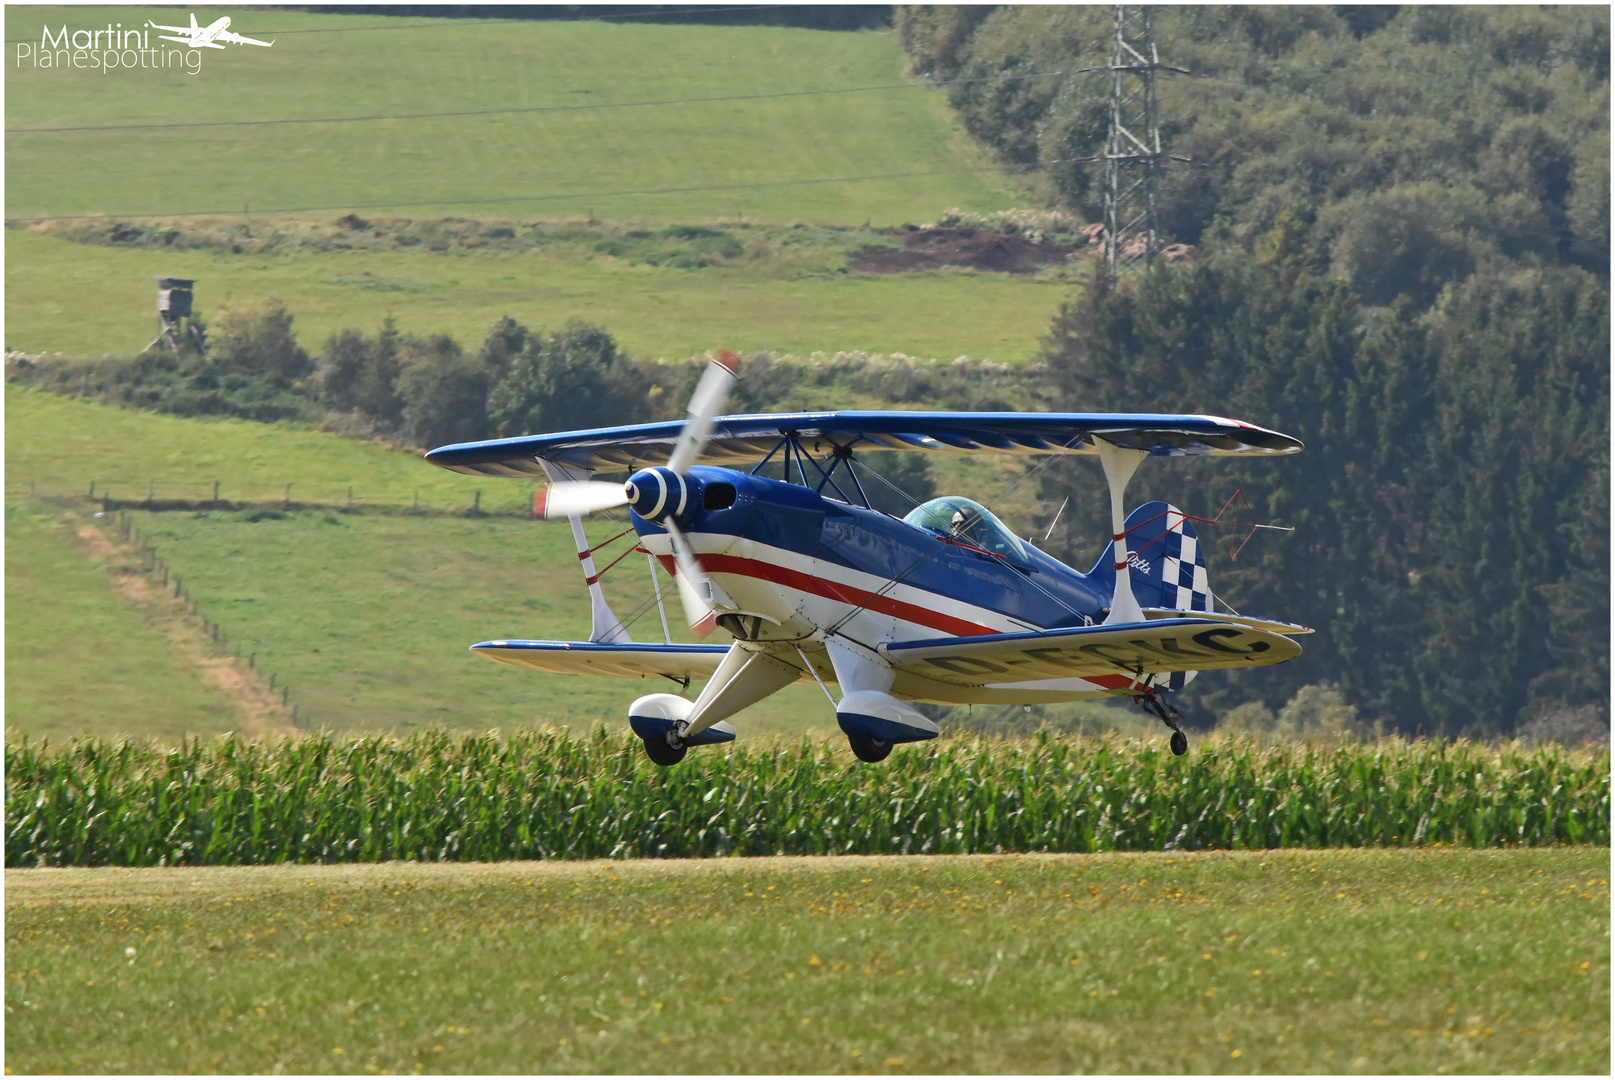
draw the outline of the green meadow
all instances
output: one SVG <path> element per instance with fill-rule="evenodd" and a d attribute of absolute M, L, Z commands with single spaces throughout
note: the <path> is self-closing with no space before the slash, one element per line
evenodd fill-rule
<path fill-rule="evenodd" d="M 193 501 L 212 499 L 214 481 L 220 482 L 220 498 L 236 503 L 283 499 L 288 483 L 297 502 L 345 504 L 350 487 L 358 504 L 470 508 L 477 490 L 508 505 L 530 501 L 532 486 L 514 481 L 494 482 L 449 472 L 429 465 L 415 452 L 391 450 L 377 443 L 347 439 L 288 424 L 263 424 L 233 419 L 197 420 L 109 406 L 11 385 L 5 390 L 7 497 L 26 494 L 32 484 L 40 495 L 87 495 L 93 480 L 97 495 L 125 499 L 143 498 L 153 486 L 157 497 Z"/>
<path fill-rule="evenodd" d="M 174 70 L 95 71 L 7 65 L 6 215 L 13 218 L 101 215 L 148 217 L 245 212 L 260 214 L 386 209 L 426 216 L 523 216 L 688 222 L 715 218 L 890 225 L 931 220 L 948 206 L 981 211 L 1005 209 L 1025 197 L 965 137 L 941 93 L 902 76 L 906 60 L 894 33 L 548 20 L 433 19 L 219 8 L 235 20 L 231 30 L 275 44 L 207 52 L 197 76 Z M 38 50 L 42 28 L 134 25 L 131 8 L 12 7 L 5 12 L 8 52 L 27 42 Z"/>
<path fill-rule="evenodd" d="M 681 358 L 724 346 L 746 353 L 763 350 L 801 355 L 842 350 L 948 359 L 963 355 L 1009 362 L 1029 361 L 1071 286 L 998 274 L 941 272 L 913 275 L 821 275 L 786 277 L 755 273 L 747 266 L 688 269 L 637 264 L 605 255 L 570 257 L 542 252 L 302 251 L 257 254 L 87 245 L 19 229 L 6 230 L 6 348 L 87 358 L 139 353 L 154 334 L 154 274 L 196 277 L 197 308 L 208 318 L 233 299 L 279 298 L 295 318 L 294 330 L 305 349 L 317 354 L 330 335 L 346 327 L 372 334 L 389 315 L 405 333 L 448 334 L 473 349 L 496 320 L 507 314 L 534 329 L 555 329 L 572 317 L 604 326 L 632 355 Z"/>
<path fill-rule="evenodd" d="M 1610 1070 L 1609 849 L 1287 851 L 1066 856 L 862 857 L 170 869 L 8 870 L 6 877 L 6 1065 L 20 1072 L 559 1073 L 1604 1073 Z"/>
<path fill-rule="evenodd" d="M 528 518 L 532 484 L 466 477 L 431 467 L 414 454 L 285 425 L 179 419 L 12 388 L 6 396 L 7 501 L 87 494 L 90 479 L 113 498 L 142 499 L 151 484 L 159 499 L 210 500 L 215 477 L 225 501 L 267 506 L 133 514 L 136 528 L 163 558 L 207 620 L 219 624 L 237 655 L 254 655 L 314 723 L 335 730 L 408 730 L 424 725 L 482 728 L 543 723 L 621 725 L 631 699 L 675 685 L 542 675 L 495 665 L 468 653 L 466 645 L 498 637 L 586 638 L 590 612 L 569 529 Z M 9 686 L 24 691 L 8 698 L 7 721 L 31 736 L 82 732 L 164 738 L 229 729 L 235 718 L 226 701 L 205 705 L 177 689 L 166 715 L 162 686 L 190 678 L 178 659 L 155 663 L 147 656 L 158 642 L 127 631 L 133 616 L 36 503 L 17 509 L 17 550 L 8 554 L 8 629 Z M 752 736 L 835 732 L 833 713 L 817 686 L 796 686 L 745 712 L 739 721 Z M 645 559 L 630 555 L 606 580 L 618 616 L 641 611 L 630 631 L 640 640 L 659 640 L 662 632 Z M 133 678 L 129 705 L 104 693 L 105 674 L 74 684 L 86 651 L 114 659 L 100 666 Z M 688 640 L 670 579 L 661 580 L 675 639 Z M 79 652 L 26 642 L 33 636 L 76 632 Z M 620 530 L 601 516 L 587 523 L 596 544 Z M 491 516 L 465 517 L 478 490 Z M 275 508 L 291 482 L 294 508 Z M 57 567 L 65 584 L 52 588 L 47 567 Z M 348 487 L 355 490 L 355 513 L 345 512 Z M 611 548 L 600 565 L 622 552 L 626 538 Z M 409 514 L 417 495 L 427 513 Z M 52 698 L 53 685 L 75 689 Z"/>
<path fill-rule="evenodd" d="M 6 652 L 5 721 L 35 739 L 46 738 L 59 743 L 89 730 L 177 741 L 185 734 L 212 734 L 236 727 L 233 704 L 219 691 L 203 683 L 194 666 L 177 654 L 165 637 L 114 591 L 102 566 L 81 555 L 53 506 L 7 501 L 5 525 Z"/>
<path fill-rule="evenodd" d="M 275 672 L 316 728 L 409 731 L 420 726 L 487 728 L 555 724 L 625 726 L 628 703 L 641 694 L 678 691 L 678 685 L 659 678 L 640 680 L 545 675 L 496 665 L 466 651 L 473 642 L 501 638 L 587 639 L 590 607 L 569 530 L 562 524 L 518 518 L 415 517 L 310 511 L 290 514 L 204 511 L 193 514 L 135 513 L 137 528 L 160 549 L 196 604 L 226 630 L 237 652 L 255 652 L 261 669 Z M 736 718 L 749 735 L 836 731 L 833 710 L 817 686 L 799 684 Z M 610 597 L 620 619 L 640 608 L 642 617 L 628 628 L 638 640 L 662 640 L 645 556 L 631 555 L 605 578 Z M 662 577 L 670 624 L 679 640 L 688 640 L 673 584 Z M 592 541 L 602 542 L 620 529 L 598 519 L 588 526 Z M 627 548 L 628 539 L 617 542 L 601 565 Z"/>
<path fill-rule="evenodd" d="M 290 425 L 177 418 L 10 386 L 6 395 L 6 497 L 32 530 L 8 572 L 8 590 L 21 590 L 7 617 L 36 637 L 71 627 L 103 658 L 102 668 L 140 673 L 129 684 L 130 705 L 92 695 L 90 683 L 52 699 L 50 687 L 74 682 L 77 658 L 35 646 L 13 648 L 8 681 L 27 692 L 8 700 L 7 721 L 31 736 L 72 732 L 171 739 L 179 732 L 226 731 L 236 723 L 234 711 L 219 701 L 205 720 L 180 693 L 171 716 L 164 716 L 164 685 L 184 664 L 142 660 L 160 640 L 116 631 L 106 619 L 124 603 L 68 543 L 35 517 L 60 512 L 29 498 L 77 498 L 90 492 L 130 504 L 136 530 L 162 557 L 204 617 L 220 626 L 236 656 L 254 655 L 315 726 L 338 731 L 508 727 L 545 723 L 621 726 L 630 700 L 674 684 L 544 675 L 498 666 L 468 654 L 466 645 L 502 637 L 577 639 L 589 635 L 589 608 L 569 529 L 529 518 L 533 484 L 464 476 L 428 466 L 417 454 Z M 831 707 L 817 686 L 798 684 L 739 714 L 735 723 L 750 738 L 838 736 Z M 643 556 L 626 557 L 605 579 L 608 597 L 637 640 L 659 640 L 662 630 Z M 1002 463 L 959 459 L 937 473 L 943 487 L 997 492 L 1013 481 Z M 45 559 L 80 568 L 52 594 L 25 568 Z M 1090 703 L 1068 709 L 1100 725 L 1133 726 L 1133 715 Z M 226 507 L 144 511 L 144 496 L 193 504 L 212 500 L 215 479 Z M 674 640 L 689 640 L 671 582 L 661 582 Z M 1013 525 L 1030 529 L 1035 506 L 1025 485 L 1011 504 Z M 591 542 L 601 543 L 621 530 L 614 520 L 599 514 L 586 523 Z M 602 567 L 626 548 L 625 538 L 601 554 Z M 478 496 L 484 516 L 468 515 Z"/>

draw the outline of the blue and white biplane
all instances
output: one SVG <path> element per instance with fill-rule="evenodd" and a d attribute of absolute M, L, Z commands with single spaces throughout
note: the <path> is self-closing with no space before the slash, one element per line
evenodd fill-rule
<path fill-rule="evenodd" d="M 1170 727 L 1173 752 L 1185 754 L 1188 743 L 1167 696 L 1203 670 L 1271 665 L 1297 657 L 1303 626 L 1218 611 L 1207 580 L 1204 552 L 1189 518 L 1168 503 L 1150 502 L 1124 514 L 1124 487 L 1145 457 L 1298 453 L 1300 441 L 1250 424 L 1212 416 L 871 411 L 720 416 L 737 362 L 724 352 L 702 375 L 686 420 L 449 445 L 427 453 L 430 462 L 466 474 L 548 480 L 534 507 L 546 518 L 569 518 L 591 594 L 593 626 L 589 641 L 491 640 L 470 647 L 489 660 L 541 672 L 667 678 L 688 689 L 692 680 L 706 680 L 695 699 L 667 692 L 641 696 L 628 707 L 630 724 L 657 765 L 676 764 L 690 748 L 735 739 L 727 718 L 796 681 L 814 681 L 824 688 L 855 755 L 866 763 L 884 759 L 896 744 L 936 738 L 939 726 L 909 703 L 1029 704 L 1130 697 Z M 1109 485 L 1112 545 L 1088 573 L 1077 572 L 1014 534 L 986 507 L 958 495 L 932 499 L 900 519 L 871 509 L 854 456 L 896 450 L 946 454 L 1097 455 Z M 585 514 L 626 506 L 640 545 L 673 576 L 688 622 L 701 635 L 719 626 L 734 639 L 730 644 L 633 642 L 605 602 L 580 520 Z M 627 483 L 592 480 L 594 473 L 628 471 Z M 785 480 L 760 475 L 770 461 Z"/>

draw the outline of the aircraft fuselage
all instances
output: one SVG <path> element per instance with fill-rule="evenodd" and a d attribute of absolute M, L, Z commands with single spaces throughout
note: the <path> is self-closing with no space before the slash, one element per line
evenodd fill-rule
<path fill-rule="evenodd" d="M 821 638 L 829 630 L 873 648 L 880 643 L 1091 625 L 1102 622 L 1113 584 L 1108 577 L 1081 574 L 1022 540 L 1026 558 L 1005 558 L 944 535 L 865 508 L 824 497 L 809 488 L 718 467 L 694 467 L 687 476 L 688 506 L 677 517 L 701 566 L 715 586 L 713 600 L 723 626 L 753 640 L 790 642 Z M 673 571 L 671 540 L 663 527 L 633 512 L 632 521 L 643 545 Z"/>

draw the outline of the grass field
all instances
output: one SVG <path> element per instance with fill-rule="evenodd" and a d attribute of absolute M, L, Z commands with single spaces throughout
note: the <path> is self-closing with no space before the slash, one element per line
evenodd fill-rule
<path fill-rule="evenodd" d="M 317 354 L 332 333 L 350 326 L 371 335 L 390 314 L 404 331 L 423 335 L 447 333 L 474 349 L 497 319 L 508 314 L 534 329 L 555 329 L 574 316 L 604 326 L 632 355 L 682 359 L 717 347 L 799 354 L 856 350 L 948 359 L 963 355 L 1009 362 L 1029 361 L 1071 286 L 1004 275 L 942 272 L 916 275 L 779 277 L 755 274 L 748 266 L 690 269 L 632 264 L 606 256 L 574 257 L 538 252 L 445 253 L 368 251 L 309 251 L 259 255 L 90 246 L 12 228 L 6 231 L 6 348 L 90 358 L 138 353 L 153 336 L 153 274 L 196 277 L 198 309 L 210 318 L 231 299 L 275 296 L 286 304 L 303 347 Z"/>
<path fill-rule="evenodd" d="M 67 532 L 53 507 L 7 502 L 5 529 L 6 571 L 6 724 L 58 742 L 89 730 L 129 732 L 170 741 L 186 733 L 210 735 L 240 726 L 233 703 L 204 681 L 163 632 L 117 595 L 103 568 L 85 555 Z"/>
<path fill-rule="evenodd" d="M 8 871 L 6 878 L 6 1065 L 20 1072 L 1078 1072 L 1608 1073 L 1610 1010 L 1608 848 L 1504 851 L 1319 851 L 1083 856 L 853 858 L 137 870 Z"/>
<path fill-rule="evenodd" d="M 396 517 L 307 512 L 254 521 L 258 514 L 136 514 L 141 533 L 162 549 L 197 604 L 228 630 L 238 650 L 253 650 L 264 669 L 277 672 L 317 725 L 339 730 L 410 730 L 421 725 L 486 728 L 544 722 L 624 725 L 628 703 L 642 694 L 678 689 L 667 681 L 545 676 L 492 664 L 466 651 L 473 642 L 497 638 L 586 639 L 590 630 L 588 599 L 567 528 L 518 518 Z M 736 719 L 750 734 L 835 730 L 833 714 L 816 685 L 790 687 Z M 645 557 L 630 556 L 607 579 L 620 618 L 652 597 Z M 653 606 L 630 630 L 639 640 L 661 640 L 660 620 Z M 684 631 L 672 583 L 662 578 L 672 628 Z M 602 520 L 589 525 L 596 542 L 619 530 Z"/>
<path fill-rule="evenodd" d="M 568 529 L 521 516 L 533 493 L 531 484 L 462 476 L 426 465 L 417 455 L 287 425 L 180 419 L 8 386 L 6 397 L 7 499 L 86 494 L 93 479 L 98 495 L 138 501 L 151 489 L 158 499 L 211 500 L 215 478 L 225 501 L 272 504 L 270 509 L 134 512 L 135 521 L 208 619 L 221 625 L 238 655 L 253 653 L 315 723 L 337 730 L 407 730 L 427 724 L 477 728 L 541 722 L 619 725 L 629 700 L 652 689 L 619 680 L 549 677 L 496 666 L 467 654 L 466 644 L 499 637 L 587 637 L 588 611 Z M 817 686 L 794 686 L 748 711 L 737 719 L 749 737 L 835 733 L 834 719 Z M 28 657 L 18 653 L 10 678 L 39 691 L 9 704 L 8 720 L 32 735 L 59 729 L 39 724 L 65 713 L 51 704 L 50 685 L 71 679 L 66 657 L 27 671 Z M 178 729 L 212 732 L 233 726 L 228 713 L 204 725 L 180 709 L 169 721 L 145 723 L 142 710 L 82 711 L 81 733 L 171 737 Z M 108 593 L 63 590 L 27 617 L 30 627 L 96 625 Z M 650 599 L 648 568 L 638 556 L 625 560 L 607 579 L 608 595 L 622 618 Z M 958 462 L 951 471 L 971 492 L 1008 482 L 991 463 Z M 481 518 L 400 515 L 401 507 L 467 510 L 480 490 L 484 509 L 503 515 Z M 650 609 L 631 630 L 640 641 L 660 638 L 659 618 Z M 282 514 L 272 508 L 291 483 L 293 503 L 324 505 Z M 96 649 L 123 656 L 130 641 L 98 634 Z M 663 579 L 675 638 L 684 639 L 676 599 Z M 618 531 L 602 517 L 587 526 L 596 543 Z M 1024 501 L 1011 523 L 1028 528 L 1033 504 Z M 150 668 L 140 684 L 157 687 L 163 668 Z M 80 558 L 59 541 L 49 559 Z M 342 513 L 350 487 L 361 514 Z M 1102 718 L 1112 711 L 1091 705 L 1070 707 Z"/>
<path fill-rule="evenodd" d="M 287 424 L 269 425 L 240 420 L 197 420 L 116 408 L 22 387 L 7 386 L 5 394 L 6 440 L 6 491 L 9 498 L 27 494 L 31 482 L 42 495 L 87 494 L 90 481 L 97 482 L 97 497 L 143 498 L 153 484 L 158 499 L 211 500 L 214 481 L 221 481 L 220 498 L 233 502 L 279 500 L 291 483 L 294 502 L 345 504 L 350 486 L 357 504 L 413 505 L 434 508 L 470 508 L 477 490 L 482 490 L 489 506 L 531 502 L 531 486 L 510 481 L 499 485 L 430 466 L 417 455 Z"/>
<path fill-rule="evenodd" d="M 894 34 L 584 21 L 452 20 L 220 8 L 235 19 L 232 30 L 276 44 L 208 53 L 196 77 L 162 71 L 97 71 L 7 66 L 7 216 L 124 215 L 365 210 L 380 207 L 429 216 L 528 216 L 689 221 L 723 218 L 887 224 L 932 220 L 947 206 L 996 211 L 1025 200 L 963 136 L 941 93 L 901 77 L 906 60 Z M 39 45 L 42 26 L 94 27 L 130 22 L 127 8 L 34 8 L 7 10 L 6 43 Z"/>
<path fill-rule="evenodd" d="M 240 654 L 257 653 L 259 666 L 290 686 L 302 708 L 333 729 L 405 729 L 428 723 L 476 727 L 539 722 L 620 723 L 629 700 L 647 690 L 619 680 L 545 677 L 492 665 L 467 653 L 465 645 L 495 637 L 587 637 L 588 607 L 568 529 L 517 517 L 379 516 L 308 510 L 264 517 L 259 512 L 137 513 L 137 523 L 209 618 L 223 627 Z M 77 489 L 85 476 L 100 476 L 98 491 L 137 497 L 153 478 L 160 498 L 210 499 L 212 474 L 226 477 L 224 499 L 271 500 L 291 481 L 297 498 L 341 504 L 351 483 L 360 503 L 408 506 L 418 489 L 422 505 L 469 507 L 473 490 L 483 490 L 490 510 L 528 504 L 531 485 L 479 481 L 431 467 L 414 455 L 297 428 L 230 421 L 207 423 L 107 407 L 10 387 L 7 394 L 8 497 L 21 497 L 35 476 L 42 493 Z M 817 687 L 793 687 L 745 717 L 755 733 L 833 730 L 834 721 Z M 146 724 L 141 713 L 95 708 L 73 693 L 62 700 L 84 706 L 78 731 L 159 736 L 228 729 L 229 722 L 202 723 L 182 707 L 168 720 Z M 8 721 L 37 736 L 43 718 L 67 716 L 49 702 L 49 685 L 69 679 L 66 656 L 28 672 L 32 654 L 17 654 L 9 678 L 40 692 L 8 706 Z M 84 588 L 58 592 L 26 615 L 29 626 L 80 625 L 90 634 L 114 597 L 82 574 Z M 644 560 L 629 559 L 612 575 L 613 600 L 623 617 L 651 594 Z M 37 538 L 35 559 L 83 562 L 63 541 Z M 653 610 L 632 631 L 644 641 L 660 637 L 659 619 Z M 597 542 L 618 531 L 604 520 L 588 525 Z M 141 682 L 156 685 L 169 669 L 157 665 Z M 669 590 L 673 629 L 681 630 L 676 598 Z"/>

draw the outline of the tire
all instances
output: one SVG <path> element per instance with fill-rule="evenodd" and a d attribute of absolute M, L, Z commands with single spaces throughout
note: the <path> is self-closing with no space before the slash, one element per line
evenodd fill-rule
<path fill-rule="evenodd" d="M 889 756 L 893 748 L 893 743 L 864 735 L 849 735 L 848 740 L 854 755 L 861 761 L 868 763 L 878 763 Z"/>
<path fill-rule="evenodd" d="M 678 763 L 684 759 L 688 748 L 684 746 L 675 747 L 663 739 L 645 739 L 644 741 L 647 754 L 656 765 L 663 767 L 669 767 Z"/>
<path fill-rule="evenodd" d="M 1174 755 L 1181 756 L 1185 755 L 1188 750 L 1188 741 L 1186 735 L 1181 731 L 1174 731 L 1170 740 L 1170 747 Z"/>

